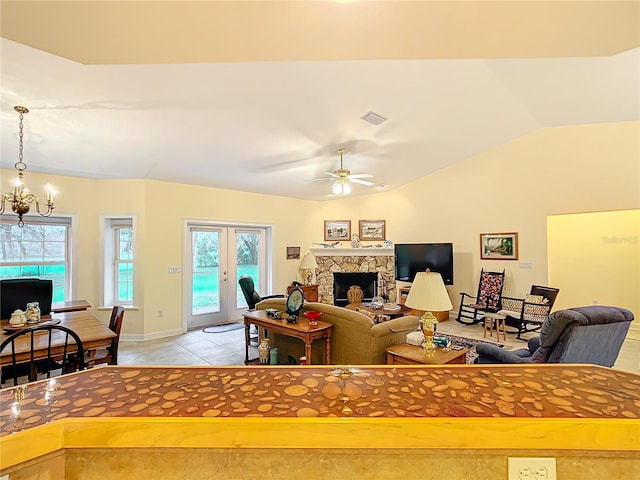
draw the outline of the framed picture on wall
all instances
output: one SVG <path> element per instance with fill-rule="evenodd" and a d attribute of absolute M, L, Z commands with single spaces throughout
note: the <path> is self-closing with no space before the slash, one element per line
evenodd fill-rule
<path fill-rule="evenodd" d="M 350 240 L 351 232 L 351 220 L 324 220 L 324 241 L 333 241 Z"/>
<path fill-rule="evenodd" d="M 480 234 L 480 239 L 481 259 L 504 260 L 518 260 L 518 233 L 513 232 L 511 233 L 484 233 Z"/>
<path fill-rule="evenodd" d="M 289 259 L 299 259 L 300 257 L 300 247 L 286 247 L 286 258 Z"/>
<path fill-rule="evenodd" d="M 359 236 L 361 241 L 371 241 L 384 240 L 386 239 L 385 232 L 385 220 L 359 220 Z"/>

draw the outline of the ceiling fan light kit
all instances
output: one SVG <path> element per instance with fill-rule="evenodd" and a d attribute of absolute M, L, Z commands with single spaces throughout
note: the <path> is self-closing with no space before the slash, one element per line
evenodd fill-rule
<path fill-rule="evenodd" d="M 324 172 L 331 179 L 335 179 L 330 192 L 334 195 L 340 194 L 345 195 L 351 193 L 352 190 L 351 183 L 355 183 L 367 186 L 373 186 L 375 183 L 362 178 L 370 178 L 374 176 L 368 173 L 352 175 L 350 170 L 344 168 L 343 161 L 343 156 L 346 150 L 345 148 L 340 148 L 337 152 L 340 156 L 340 167 L 332 172 Z"/>

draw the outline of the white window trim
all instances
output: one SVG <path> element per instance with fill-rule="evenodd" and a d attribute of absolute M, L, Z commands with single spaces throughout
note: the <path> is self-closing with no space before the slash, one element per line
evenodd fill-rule
<path fill-rule="evenodd" d="M 113 249 L 113 243 L 110 239 L 108 246 L 106 241 L 107 233 L 112 233 L 111 223 L 118 220 L 130 220 L 133 231 L 133 295 L 132 304 L 126 304 L 124 305 L 127 310 L 138 309 L 139 289 L 138 247 L 137 222 L 137 215 L 133 214 L 102 214 L 99 218 L 100 224 L 99 228 L 100 234 L 100 246 L 101 258 L 99 270 L 101 280 L 99 304 L 98 309 L 111 309 L 115 303 L 115 295 L 114 288 L 115 274 L 111 260 L 113 260 L 113 253 L 109 251 Z"/>
<path fill-rule="evenodd" d="M 55 223 L 57 219 L 69 219 L 69 230 L 67 233 L 67 239 L 68 243 L 66 253 L 69 272 L 67 276 L 65 288 L 65 301 L 71 300 L 77 297 L 75 293 L 76 285 L 78 285 L 78 273 L 75 267 L 78 263 L 78 248 L 75 247 L 79 244 L 79 218 L 78 214 L 74 214 L 61 212 L 57 212 L 49 217 L 45 217 L 34 215 L 28 215 L 24 216 L 25 223 Z M 3 216 L 2 221 L 8 223 L 14 221 L 15 217 L 11 215 Z"/>

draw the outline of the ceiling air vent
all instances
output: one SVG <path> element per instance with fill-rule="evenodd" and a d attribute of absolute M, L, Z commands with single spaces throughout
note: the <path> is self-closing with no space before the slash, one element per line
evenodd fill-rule
<path fill-rule="evenodd" d="M 386 118 L 378 114 L 371 111 L 360 117 L 364 120 L 375 125 L 378 125 L 382 123 L 386 120 Z"/>

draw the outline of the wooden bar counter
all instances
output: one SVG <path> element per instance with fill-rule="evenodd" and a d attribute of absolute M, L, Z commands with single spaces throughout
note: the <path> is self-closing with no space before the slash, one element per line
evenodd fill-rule
<path fill-rule="evenodd" d="M 600 367 L 567 364 L 530 366 L 474 366 L 470 365 L 338 367 L 334 366 L 278 367 L 259 366 L 223 367 L 102 367 L 0 391 L 0 474 L 11 473 L 11 479 L 31 478 L 27 472 L 41 473 L 57 461 L 68 478 L 180 478 L 172 468 L 179 469 L 186 459 L 199 464 L 199 478 L 211 478 L 203 471 L 216 472 L 223 478 L 248 478 L 254 461 L 256 474 L 268 464 L 274 478 L 294 478 L 313 462 L 313 478 L 338 478 L 330 466 L 341 459 L 340 476 L 358 470 L 368 458 L 385 471 L 392 469 L 395 474 L 365 478 L 410 478 L 417 465 L 424 465 L 448 479 L 463 478 L 506 478 L 506 456 L 556 456 L 559 479 L 568 479 L 576 462 L 594 474 L 609 472 L 600 478 L 633 478 L 640 467 L 640 375 Z M 141 459 L 161 453 L 157 467 Z M 239 456 L 238 465 L 226 460 L 231 455 Z M 81 467 L 90 464 L 95 476 Z"/>

